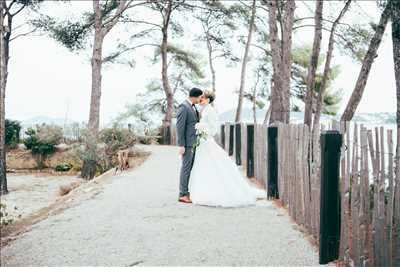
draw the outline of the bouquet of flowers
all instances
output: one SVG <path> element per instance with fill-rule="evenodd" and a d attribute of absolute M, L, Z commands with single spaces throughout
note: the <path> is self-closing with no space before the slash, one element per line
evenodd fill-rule
<path fill-rule="evenodd" d="M 208 133 L 207 129 L 204 124 L 200 123 L 198 123 L 195 125 L 196 133 L 196 139 L 193 145 L 193 149 L 194 149 L 200 145 L 201 140 L 206 140 L 208 135 Z"/>

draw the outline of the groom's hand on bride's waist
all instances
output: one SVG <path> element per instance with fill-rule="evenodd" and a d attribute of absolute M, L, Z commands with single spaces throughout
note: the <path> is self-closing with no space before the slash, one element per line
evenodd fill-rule
<path fill-rule="evenodd" d="M 179 153 L 182 157 L 185 152 L 185 147 L 181 146 L 180 148 L 179 146 Z"/>

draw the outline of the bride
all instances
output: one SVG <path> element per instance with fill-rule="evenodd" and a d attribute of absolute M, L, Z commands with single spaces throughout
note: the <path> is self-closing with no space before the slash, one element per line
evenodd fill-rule
<path fill-rule="evenodd" d="M 197 145 L 195 159 L 189 183 L 189 190 L 191 199 L 194 204 L 213 206 L 234 207 L 250 205 L 255 204 L 257 199 L 266 197 L 265 191 L 251 186 L 247 179 L 242 176 L 238 168 L 225 151 L 215 142 L 214 137 L 217 133 L 219 128 L 217 114 L 214 108 L 210 104 L 214 101 L 215 97 L 212 92 L 206 91 L 202 96 L 200 102 L 202 108 L 200 121 L 196 126 L 197 131 L 203 133 Z"/>

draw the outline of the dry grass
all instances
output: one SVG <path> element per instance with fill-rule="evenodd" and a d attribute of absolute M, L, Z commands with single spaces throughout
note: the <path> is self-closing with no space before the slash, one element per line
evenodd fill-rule
<path fill-rule="evenodd" d="M 78 195 L 84 194 L 90 192 L 90 194 L 82 200 L 85 200 L 93 198 L 102 190 L 104 183 L 114 176 L 114 170 L 112 169 L 108 171 L 90 181 L 86 182 L 85 181 L 72 183 L 68 186 L 61 186 L 59 189 L 59 193 L 60 197 L 53 203 L 48 206 L 41 209 L 36 212 L 25 217 L 9 225 L 0 227 L 0 248 L 6 245 L 11 241 L 17 238 L 21 234 L 28 231 L 32 225 L 48 218 L 49 216 L 58 214 L 69 207 L 67 204 L 73 199 L 76 199 Z M 135 153 L 134 157 L 130 158 L 130 162 L 131 170 L 139 166 L 146 161 L 150 153 L 140 151 Z"/>
<path fill-rule="evenodd" d="M 59 187 L 59 195 L 62 196 L 66 195 L 72 191 L 72 190 L 76 188 L 82 184 L 82 182 L 75 182 L 73 183 L 72 183 L 68 185 L 64 185 Z"/>

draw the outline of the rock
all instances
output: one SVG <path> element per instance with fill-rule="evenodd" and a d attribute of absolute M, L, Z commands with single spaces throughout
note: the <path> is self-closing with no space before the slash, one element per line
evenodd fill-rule
<path fill-rule="evenodd" d="M 25 145 L 26 144 L 18 144 L 17 147 L 19 150 L 26 150 L 27 149 Z"/>
<path fill-rule="evenodd" d="M 55 146 L 56 150 L 57 151 L 62 152 L 67 151 L 70 147 L 70 146 L 64 143 L 60 144 L 59 144 Z"/>

